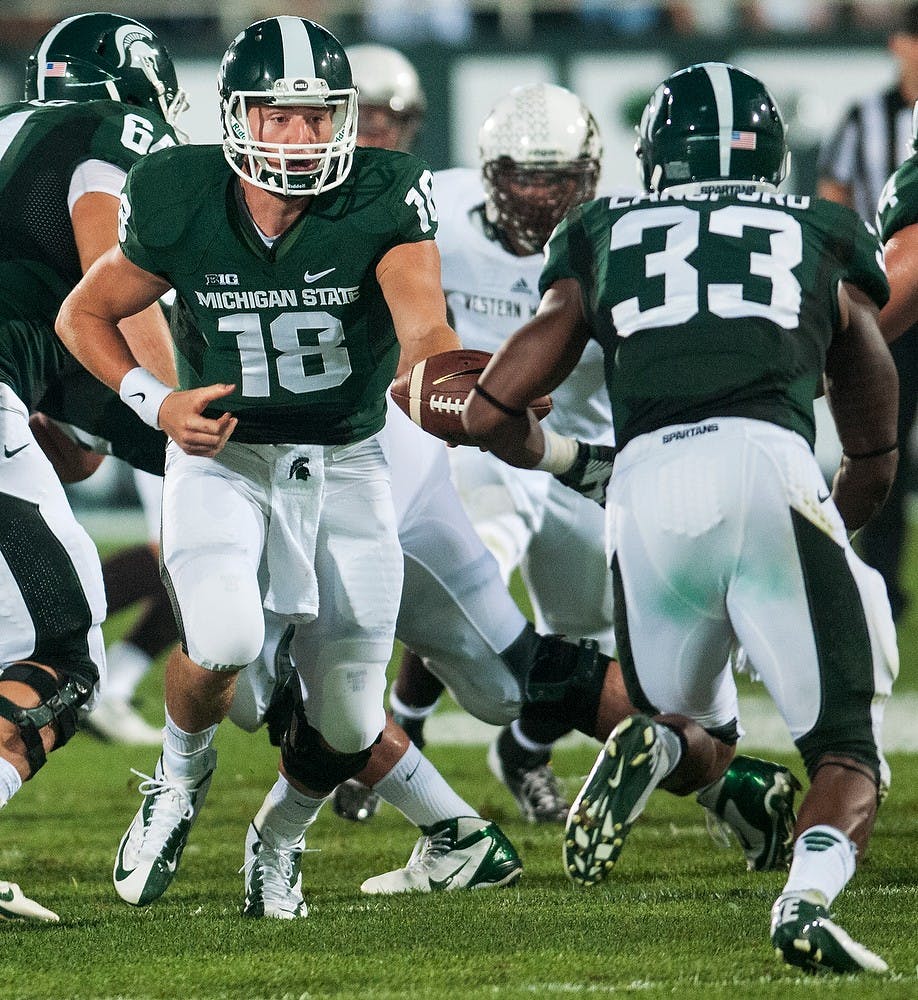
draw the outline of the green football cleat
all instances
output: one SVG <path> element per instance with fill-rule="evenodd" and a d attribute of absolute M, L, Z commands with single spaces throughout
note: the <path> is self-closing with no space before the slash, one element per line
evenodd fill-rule
<path fill-rule="evenodd" d="M 137 790 L 144 796 L 144 801 L 120 842 L 113 871 L 113 882 L 118 895 L 131 905 L 145 906 L 159 898 L 169 886 L 177 871 L 190 829 L 204 802 L 216 762 L 216 752 L 211 750 L 210 769 L 197 785 L 190 788 L 165 776 L 161 756 L 151 777 L 132 770 L 142 780 Z"/>
<path fill-rule="evenodd" d="M 293 847 L 283 848 L 273 847 L 263 841 L 254 823 L 250 823 L 245 842 L 245 861 L 241 871 L 245 873 L 245 899 L 242 916 L 258 918 L 294 919 L 307 916 L 307 908 L 302 892 L 302 879 L 300 866 L 304 843 L 302 839 Z"/>
<path fill-rule="evenodd" d="M 0 920 L 33 920 L 57 923 L 60 919 L 58 914 L 44 907 L 28 897 L 23 893 L 18 884 L 0 881 Z"/>
<path fill-rule="evenodd" d="M 570 810 L 565 829 L 563 859 L 565 871 L 571 880 L 582 885 L 593 885 L 603 880 L 616 862 L 631 826 L 644 809 L 651 793 L 669 771 L 669 758 L 655 723 L 648 716 L 634 715 L 622 721 L 612 732 Z"/>
<path fill-rule="evenodd" d="M 749 756 L 737 755 L 722 778 L 697 794 L 697 801 L 705 808 L 708 830 L 714 840 L 728 847 L 731 832 L 743 849 L 748 870 L 762 871 L 788 868 L 793 850 L 793 833 L 796 820 L 793 799 L 802 786 L 789 769 L 778 764 Z"/>
<path fill-rule="evenodd" d="M 477 817 L 461 817 L 443 821 L 428 828 L 417 842 L 405 867 L 367 879 L 361 886 L 361 891 L 368 894 L 391 894 L 405 892 L 434 892 L 507 886 L 516 882 L 522 874 L 522 864 L 513 846 L 497 825 Z"/>
<path fill-rule="evenodd" d="M 771 940 L 777 956 L 788 964 L 812 971 L 825 970 L 841 973 L 867 971 L 883 973 L 889 970 L 884 960 L 856 941 L 830 919 L 825 898 L 819 891 L 782 894 L 774 903 L 771 916 Z"/>

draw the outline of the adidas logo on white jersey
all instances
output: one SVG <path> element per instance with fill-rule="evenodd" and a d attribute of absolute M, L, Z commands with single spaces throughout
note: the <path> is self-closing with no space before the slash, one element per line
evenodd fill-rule
<path fill-rule="evenodd" d="M 531 293 L 532 290 L 524 278 L 520 277 L 511 287 L 510 291 L 513 293 Z"/>

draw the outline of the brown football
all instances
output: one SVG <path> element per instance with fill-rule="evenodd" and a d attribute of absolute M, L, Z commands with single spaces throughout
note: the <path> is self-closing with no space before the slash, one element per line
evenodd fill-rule
<path fill-rule="evenodd" d="M 460 349 L 431 356 L 396 378 L 390 391 L 393 400 L 413 422 L 429 433 L 451 444 L 473 444 L 462 426 L 461 416 L 468 395 L 475 385 L 491 357 L 489 352 L 466 349 Z M 550 396 L 544 396 L 532 402 L 531 407 L 541 421 L 551 410 L 552 404 Z"/>

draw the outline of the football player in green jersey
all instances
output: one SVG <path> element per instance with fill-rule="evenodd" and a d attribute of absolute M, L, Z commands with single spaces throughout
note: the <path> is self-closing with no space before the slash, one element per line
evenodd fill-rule
<path fill-rule="evenodd" d="M 735 683 L 725 659 L 731 645 L 741 642 L 791 731 L 812 782 L 800 809 L 790 876 L 772 911 L 771 941 L 784 961 L 808 968 L 884 971 L 887 964 L 830 920 L 829 906 L 851 877 L 872 829 L 885 770 L 878 729 L 897 660 L 889 601 L 851 549 L 846 530 L 858 529 L 882 503 L 896 469 L 897 377 L 876 319 L 889 294 L 876 237 L 851 210 L 825 201 L 777 193 L 786 164 L 785 127 L 762 81 L 727 63 L 704 63 L 677 72 L 658 87 L 643 113 L 638 149 L 646 195 L 595 201 L 573 210 L 549 241 L 539 313 L 494 356 L 462 418 L 471 435 L 512 464 L 561 472 L 576 458 L 575 441 L 545 432 L 525 409 L 532 398 L 551 390 L 571 371 L 591 336 L 603 346 L 618 449 L 607 497 L 607 524 L 621 662 L 631 700 L 641 712 L 617 725 L 572 808 L 565 833 L 565 865 L 572 880 L 590 885 L 606 877 L 654 787 L 692 789 L 724 770 L 739 735 Z M 813 394 L 823 381 L 845 453 L 830 496 L 813 455 Z"/>
<path fill-rule="evenodd" d="M 881 311 L 880 325 L 887 342 L 895 341 L 914 325 L 918 316 L 918 283 L 914 282 L 915 262 L 918 258 L 918 152 L 916 152 L 891 175 L 882 191 L 877 209 L 877 227 L 884 246 L 884 257 L 890 288 L 890 299 Z M 913 121 L 913 146 L 918 151 L 918 104 Z"/>
<path fill-rule="evenodd" d="M 153 777 L 141 787 L 145 800 L 118 849 L 113 878 L 121 898 L 138 906 L 150 903 L 168 888 L 216 764 L 212 738 L 232 699 L 236 674 L 257 656 L 265 639 L 262 605 L 298 624 L 296 660 L 308 701 L 287 732 L 273 804 L 247 841 L 246 913 L 293 917 L 305 915 L 299 872 L 302 837 L 281 852 L 261 836 L 290 801 L 297 802 L 300 835 L 338 783 L 363 769 L 385 722 L 383 696 L 403 573 L 387 466 L 377 438 L 385 416 L 385 393 L 397 369 L 460 345 L 445 318 L 429 170 L 408 154 L 356 148 L 356 93 L 343 47 L 325 28 L 303 18 L 284 16 L 259 21 L 240 33 L 225 53 L 218 80 L 224 128 L 223 146 L 183 146 L 149 159 L 150 169 L 131 172 L 122 198 L 120 246 L 103 257 L 63 304 L 57 330 L 76 356 L 145 420 L 170 436 L 164 489 L 162 557 L 184 644 L 167 665 L 165 745 Z M 171 322 L 179 380 L 176 392 L 140 362 L 116 327 L 119 320 L 154 301 L 172 286 L 177 291 Z M 267 865 L 284 868 L 288 891 L 281 902 L 264 898 Z"/>
<path fill-rule="evenodd" d="M 49 384 L 61 379 L 75 363 L 53 332 L 58 305 L 96 259 L 116 243 L 119 196 L 128 168 L 147 153 L 177 143 L 172 121 L 185 104 L 169 54 L 149 28 L 127 17 L 88 13 L 60 21 L 39 42 L 29 60 L 24 101 L 0 108 L 0 207 L 5 221 L 0 234 L 0 475 L 2 600 L 11 611 L 3 631 L 0 677 L 0 806 L 45 764 L 47 753 L 64 745 L 74 733 L 78 711 L 94 704 L 105 663 L 100 625 L 106 613 L 99 558 L 89 538 L 76 522 L 57 478 L 29 426 L 29 412 Z M 163 379 L 173 378 L 173 367 L 162 351 L 169 333 L 158 305 L 124 321 L 124 333 Z M 0 885 L 0 914 L 56 921 L 56 915 L 25 898 L 16 885 Z"/>

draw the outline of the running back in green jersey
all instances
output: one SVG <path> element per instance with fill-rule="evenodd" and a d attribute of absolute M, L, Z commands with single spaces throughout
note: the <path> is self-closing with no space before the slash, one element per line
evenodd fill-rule
<path fill-rule="evenodd" d="M 881 239 L 884 244 L 898 231 L 918 222 L 918 152 L 903 163 L 891 176 L 884 187 L 879 200 L 877 212 L 877 226 Z"/>
<path fill-rule="evenodd" d="M 170 319 L 182 389 L 218 383 L 235 384 L 235 391 L 207 413 L 233 412 L 239 422 L 232 438 L 240 442 L 337 444 L 363 439 L 384 426 L 385 396 L 398 362 L 399 348 L 391 317 L 374 272 L 382 257 L 395 245 L 433 239 L 437 228 L 429 171 L 414 156 L 375 149 L 357 149 L 348 179 L 340 186 L 314 197 L 306 213 L 269 248 L 255 228 L 242 202 L 239 183 L 218 146 L 186 146 L 171 150 L 131 170 L 122 202 L 121 243 L 124 254 L 141 268 L 164 277 L 178 291 Z"/>
<path fill-rule="evenodd" d="M 82 275 L 67 202 L 74 169 L 87 160 L 100 160 L 126 171 L 144 154 L 176 143 L 173 130 L 150 111 L 102 99 L 89 102 L 22 102 L 0 107 L 0 323 L 9 320 L 0 327 L 0 372 L 29 406 L 34 388 L 51 380 L 66 354 L 52 328 L 61 303 Z"/>
<path fill-rule="evenodd" d="M 744 193 L 657 194 L 593 201 L 574 210 L 551 238 L 540 284 L 542 292 L 558 279 L 575 277 L 581 287 L 588 321 L 605 354 L 606 376 L 619 448 L 635 436 L 661 427 L 721 416 L 740 416 L 769 421 L 801 433 L 812 446 L 815 436 L 813 401 L 838 317 L 837 285 L 843 280 L 859 286 L 881 307 L 890 295 L 877 236 L 851 210 L 831 202 L 761 190 Z"/>

